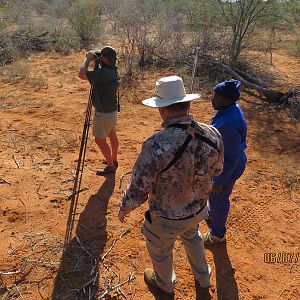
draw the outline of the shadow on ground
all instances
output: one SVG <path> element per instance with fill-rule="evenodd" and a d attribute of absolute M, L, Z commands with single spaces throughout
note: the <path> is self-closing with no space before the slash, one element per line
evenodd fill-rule
<path fill-rule="evenodd" d="M 106 244 L 107 238 L 107 234 L 106 230 L 107 224 L 106 215 L 109 200 L 113 192 L 115 184 L 115 176 L 108 176 L 96 194 L 90 197 L 84 210 L 80 215 L 77 225 L 75 236 L 66 247 L 61 259 L 61 263 L 57 275 L 51 300 L 73 299 L 72 300 L 94 299 L 99 289 L 99 264 L 101 261 L 101 255 Z"/>
<path fill-rule="evenodd" d="M 172 295 L 163 292 L 157 288 L 152 286 L 145 281 L 145 283 L 147 286 L 149 290 L 153 296 L 155 300 L 174 300 L 175 298 L 174 294 L 170 294 Z"/>
<path fill-rule="evenodd" d="M 209 291 L 209 288 L 204 288 L 200 287 L 199 283 L 195 280 L 196 299 L 197 300 L 211 300 L 212 298 Z"/>
<path fill-rule="evenodd" d="M 259 151 L 271 153 L 281 153 L 288 152 L 291 154 L 295 154 L 300 151 L 300 145 L 298 137 L 299 135 L 299 121 L 294 121 L 291 119 L 292 115 L 290 108 L 268 104 L 264 98 L 252 93 L 248 91 L 247 93 L 243 93 L 242 99 L 240 104 L 243 108 L 248 124 L 249 129 L 248 132 L 248 141 L 252 135 L 255 142 L 252 146 Z"/>
<path fill-rule="evenodd" d="M 227 251 L 227 247 L 225 242 L 220 244 L 216 244 L 211 246 L 206 246 L 206 248 L 212 252 L 215 266 L 216 280 L 216 291 L 218 300 L 239 300 L 238 287 L 234 276 L 235 270 L 232 266 Z M 197 299 L 212 299 L 210 298 L 205 298 L 202 296 L 203 298 L 197 297 Z"/>

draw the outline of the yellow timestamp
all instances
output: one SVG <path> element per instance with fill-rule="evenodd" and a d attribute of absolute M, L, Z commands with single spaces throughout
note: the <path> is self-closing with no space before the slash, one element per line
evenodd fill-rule
<path fill-rule="evenodd" d="M 264 253 L 264 262 L 270 264 L 277 264 L 275 263 L 284 264 L 295 264 L 299 263 L 300 255 L 300 253 L 293 253 L 285 252 L 279 253 L 268 252 Z"/>

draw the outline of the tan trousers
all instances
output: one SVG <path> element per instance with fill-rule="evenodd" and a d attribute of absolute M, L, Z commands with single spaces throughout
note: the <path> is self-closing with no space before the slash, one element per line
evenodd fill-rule
<path fill-rule="evenodd" d="M 206 287 L 210 286 L 210 275 L 211 271 L 205 259 L 204 245 L 201 237 L 198 233 L 198 225 L 207 213 L 207 207 L 205 207 L 199 214 L 191 218 L 183 220 L 171 220 L 159 217 L 151 221 L 147 213 L 146 212 L 143 226 L 141 230 L 146 239 L 146 245 L 151 258 L 156 277 L 156 281 L 159 287 L 163 290 L 170 293 L 174 292 L 174 285 L 176 277 L 173 267 L 173 254 L 172 252 L 176 238 L 179 236 L 183 243 L 187 257 L 191 266 L 195 278 L 199 283 L 201 287 Z"/>

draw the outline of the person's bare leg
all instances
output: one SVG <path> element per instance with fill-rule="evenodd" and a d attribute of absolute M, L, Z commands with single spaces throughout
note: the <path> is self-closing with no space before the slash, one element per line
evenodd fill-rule
<path fill-rule="evenodd" d="M 116 133 L 116 131 L 111 131 L 108 137 L 109 137 L 111 145 L 112 157 L 113 162 L 117 162 L 118 148 L 119 144 L 118 139 Z"/>
<path fill-rule="evenodd" d="M 96 143 L 99 147 L 103 155 L 107 161 L 107 165 L 110 166 L 114 166 L 113 161 L 113 160 L 110 148 L 106 140 L 106 138 L 95 138 L 95 141 Z"/>

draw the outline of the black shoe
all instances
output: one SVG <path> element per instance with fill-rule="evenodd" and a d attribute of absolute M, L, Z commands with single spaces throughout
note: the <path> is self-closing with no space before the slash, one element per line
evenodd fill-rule
<path fill-rule="evenodd" d="M 114 166 L 108 166 L 103 169 L 99 170 L 96 171 L 96 175 L 103 176 L 105 176 L 111 174 L 115 174 L 116 172 L 116 167 Z"/>
<path fill-rule="evenodd" d="M 116 169 L 118 168 L 118 161 L 113 161 L 113 163 Z M 107 161 L 108 160 L 104 159 L 102 161 L 103 164 L 107 165 Z"/>

